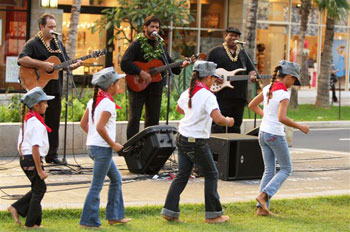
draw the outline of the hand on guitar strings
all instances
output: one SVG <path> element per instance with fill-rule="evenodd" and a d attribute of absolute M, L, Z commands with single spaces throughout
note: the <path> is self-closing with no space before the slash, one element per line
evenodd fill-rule
<path fill-rule="evenodd" d="M 145 81 L 146 83 L 150 83 L 152 80 L 152 78 L 150 74 L 142 70 L 140 73 L 140 75 L 141 79 Z"/>
<path fill-rule="evenodd" d="M 53 71 L 54 67 L 55 64 L 50 62 L 42 62 L 42 67 L 46 72 L 50 72 Z"/>

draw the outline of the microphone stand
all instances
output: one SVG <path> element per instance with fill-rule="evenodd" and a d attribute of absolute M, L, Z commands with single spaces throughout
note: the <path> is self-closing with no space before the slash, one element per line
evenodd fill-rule
<path fill-rule="evenodd" d="M 246 56 L 247 57 L 249 62 L 252 66 L 255 72 L 256 72 L 257 78 L 257 79 L 261 79 L 261 77 L 256 68 L 253 61 L 252 61 L 250 57 L 246 51 L 244 47 L 244 45 L 242 42 L 241 47 L 243 52 Z M 257 117 L 255 112 L 254 117 L 254 129 L 256 126 L 256 121 Z"/>
<path fill-rule="evenodd" d="M 64 134 L 64 149 L 63 158 L 61 164 L 65 166 L 72 166 L 80 168 L 81 167 L 80 165 L 68 164 L 66 158 L 66 150 L 67 132 L 67 128 L 68 108 L 68 104 L 69 84 L 69 78 L 71 81 L 72 85 L 75 90 L 77 97 L 78 95 L 78 100 L 81 101 L 81 99 L 76 87 L 73 77 L 72 71 L 69 65 L 69 63 L 67 67 L 63 67 L 66 69 L 67 75 L 66 82 L 65 109 L 65 115 Z M 63 48 L 62 43 L 59 42 L 59 47 L 62 53 L 63 61 L 65 62 L 68 60 L 65 53 L 62 51 L 64 51 Z M 58 41 L 57 34 L 53 34 L 55 35 Z"/>
<path fill-rule="evenodd" d="M 166 79 L 168 88 L 167 93 L 167 108 L 166 121 L 166 125 L 168 125 L 169 118 L 170 102 L 170 79 L 172 79 L 174 75 L 172 71 L 168 60 L 167 57 L 165 50 L 162 44 L 160 44 L 160 46 L 162 50 L 162 54 L 163 60 L 167 68 L 167 75 L 166 73 L 167 81 Z M 158 42 L 161 43 L 161 42 L 160 38 L 157 37 Z"/>

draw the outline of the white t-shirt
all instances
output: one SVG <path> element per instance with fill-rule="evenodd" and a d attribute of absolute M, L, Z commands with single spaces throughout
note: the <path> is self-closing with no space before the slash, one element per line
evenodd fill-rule
<path fill-rule="evenodd" d="M 87 107 L 89 111 L 89 126 L 86 145 L 90 145 L 106 147 L 110 147 L 110 146 L 100 135 L 97 131 L 96 128 L 96 124 L 97 124 L 100 117 L 101 113 L 105 111 L 110 113 L 111 115 L 108 122 L 106 123 L 105 127 L 110 138 L 114 141 L 115 141 L 116 137 L 116 119 L 117 115 L 116 110 L 116 106 L 114 102 L 107 98 L 104 98 L 97 106 L 95 109 L 94 116 L 94 121 L 92 121 L 91 112 L 92 114 L 92 105 L 93 101 L 92 99 L 88 102 Z"/>
<path fill-rule="evenodd" d="M 260 127 L 261 131 L 276 135 L 285 136 L 284 127 L 284 126 L 278 119 L 278 115 L 279 105 L 282 100 L 286 99 L 290 100 L 290 94 L 289 92 L 282 89 L 272 92 L 272 97 L 273 98 L 269 99 L 269 103 L 267 105 L 267 99 L 268 99 L 266 95 L 269 91 L 270 85 L 268 85 L 263 88 L 264 104 L 264 111 L 263 109 L 264 114 Z"/>
<path fill-rule="evenodd" d="M 45 157 L 49 151 L 49 147 L 48 134 L 46 127 L 35 117 L 31 117 L 28 121 L 24 123 L 24 134 L 23 141 L 21 146 L 23 155 L 32 155 L 32 146 L 37 145 L 39 146 L 39 152 L 41 157 Z M 22 127 L 19 132 L 17 149 L 19 150 L 19 146 L 22 140 Z"/>
<path fill-rule="evenodd" d="M 188 107 L 189 93 L 188 89 L 182 93 L 177 103 L 180 108 L 184 110 L 185 114 L 184 118 L 180 120 L 179 129 L 179 133 L 185 137 L 200 138 L 209 138 L 211 129 L 212 119 L 210 116 L 212 111 L 219 108 L 215 95 L 208 90 L 204 88 L 198 90 L 192 98 L 192 107 L 190 110 Z"/>

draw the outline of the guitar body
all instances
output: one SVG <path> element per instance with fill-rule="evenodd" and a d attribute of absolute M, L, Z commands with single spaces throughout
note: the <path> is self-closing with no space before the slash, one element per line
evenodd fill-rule
<path fill-rule="evenodd" d="M 223 83 L 220 83 L 214 82 L 214 84 L 212 85 L 210 90 L 213 92 L 218 92 L 224 88 L 229 87 L 229 88 L 233 88 L 235 87 L 231 85 L 231 81 L 243 81 L 250 80 L 250 75 L 235 75 L 238 73 L 246 70 L 242 68 L 237 69 L 232 71 L 228 71 L 222 68 L 218 68 L 217 70 L 216 68 L 216 74 L 220 76 L 222 79 Z M 263 79 L 267 79 L 273 77 L 270 75 L 260 75 L 260 78 Z"/>
<path fill-rule="evenodd" d="M 38 69 L 28 68 L 24 66 L 20 66 L 20 70 L 19 74 L 21 85 L 28 91 L 38 86 L 44 88 L 50 80 L 58 80 L 58 74 L 59 70 L 55 70 L 50 73 L 47 72 L 43 69 Z M 60 64 L 61 63 L 58 57 L 54 56 L 50 56 L 45 62 L 49 62 L 54 63 L 54 65 Z"/>
<path fill-rule="evenodd" d="M 51 56 L 44 62 L 49 62 L 54 64 L 53 71 L 49 73 L 42 69 L 37 69 L 26 67 L 21 65 L 19 73 L 20 83 L 24 88 L 28 91 L 38 86 L 44 88 L 50 80 L 58 80 L 58 74 L 59 70 L 69 66 L 71 64 L 75 63 L 79 60 L 85 60 L 91 58 L 96 58 L 103 55 L 107 54 L 107 49 L 98 51 L 94 51 L 91 55 L 83 56 L 77 59 L 69 60 L 61 63 L 60 59 L 55 56 Z"/>
<path fill-rule="evenodd" d="M 236 75 L 236 73 L 241 72 L 246 70 L 242 68 L 240 68 L 232 71 L 228 71 L 222 68 L 218 68 L 217 70 L 216 68 L 216 74 L 220 76 L 222 78 L 223 82 L 222 84 L 215 82 L 214 83 L 211 87 L 211 91 L 213 92 L 217 92 L 224 88 L 228 87 L 233 89 L 235 87 L 233 86 L 232 86 L 230 82 L 229 77 L 232 77 Z"/>
<path fill-rule="evenodd" d="M 164 65 L 162 61 L 158 59 L 154 59 L 156 60 L 150 60 L 152 61 L 146 63 L 144 62 L 134 61 L 133 63 L 139 67 L 144 71 L 148 72 L 151 76 L 152 77 L 152 81 L 151 82 L 159 82 L 163 79 L 162 78 L 161 74 L 158 72 L 153 72 L 152 69 L 160 67 Z M 133 91 L 138 92 L 142 91 L 147 88 L 147 87 L 150 83 L 150 82 L 146 83 L 139 75 L 128 75 L 127 73 L 126 78 L 125 76 L 128 85 Z"/>

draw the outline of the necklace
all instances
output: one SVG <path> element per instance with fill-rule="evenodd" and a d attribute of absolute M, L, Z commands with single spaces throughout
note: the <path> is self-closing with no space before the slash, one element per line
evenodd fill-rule
<path fill-rule="evenodd" d="M 147 37 L 142 33 L 136 35 L 135 39 L 139 41 L 141 45 L 141 49 L 144 55 L 145 60 L 149 61 L 154 59 L 158 59 L 161 57 L 162 53 L 162 51 L 161 46 L 164 45 L 164 42 L 161 42 L 157 41 L 157 44 L 155 48 L 149 43 Z"/>
<path fill-rule="evenodd" d="M 58 42 L 56 38 L 55 37 L 53 38 L 56 45 L 58 49 L 57 50 L 53 50 L 50 46 L 48 46 L 44 40 L 43 35 L 41 31 L 39 31 L 37 35 L 47 50 L 48 52 L 53 53 L 61 53 L 59 54 L 63 53 L 60 51 Z"/>
<path fill-rule="evenodd" d="M 236 44 L 235 57 L 232 57 L 232 55 L 228 47 L 226 42 L 225 42 L 222 44 L 228 56 L 232 62 L 237 62 L 239 53 L 241 48 L 239 44 Z"/>

